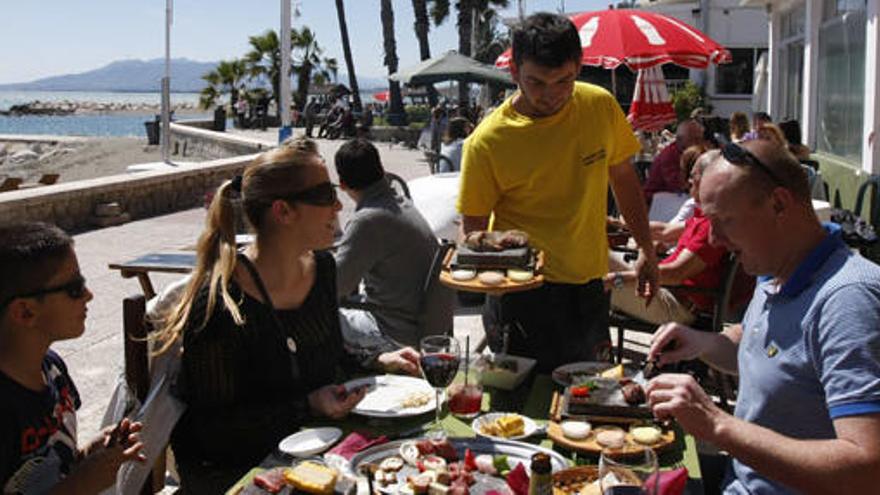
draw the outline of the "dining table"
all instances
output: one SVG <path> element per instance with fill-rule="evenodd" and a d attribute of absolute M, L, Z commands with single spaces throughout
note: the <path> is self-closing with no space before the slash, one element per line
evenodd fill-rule
<path fill-rule="evenodd" d="M 562 387 L 556 384 L 549 374 L 533 374 L 514 390 L 503 390 L 491 387 L 484 387 L 481 413 L 494 412 L 514 412 L 531 418 L 540 426 L 546 426 L 549 420 L 554 394 L 562 391 Z M 311 424 L 304 425 L 303 429 L 328 426 L 339 428 L 343 433 L 342 438 L 353 432 L 366 432 L 374 436 L 384 435 L 388 440 L 423 437 L 435 417 L 432 411 L 420 416 L 394 419 L 366 417 L 352 414 L 341 420 L 317 419 Z M 658 461 L 661 471 L 683 467 L 687 469 L 688 479 L 684 495 L 702 495 L 704 491 L 695 438 L 686 433 L 677 425 L 672 425 L 676 433 L 676 442 L 671 446 L 658 453 Z M 251 485 L 255 476 L 263 471 L 276 467 L 290 466 L 298 460 L 276 449 L 240 479 L 227 491 L 227 495 L 237 495 L 243 487 Z M 563 455 L 572 465 L 598 465 L 599 456 L 567 450 L 546 437 L 545 428 L 539 428 L 537 433 L 521 441 L 551 449 Z M 442 420 L 443 429 L 449 439 L 474 437 L 478 434 L 471 428 L 471 421 L 447 413 Z"/>

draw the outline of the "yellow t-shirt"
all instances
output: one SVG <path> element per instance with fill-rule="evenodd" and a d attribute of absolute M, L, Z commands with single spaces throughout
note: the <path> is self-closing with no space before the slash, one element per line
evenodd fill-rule
<path fill-rule="evenodd" d="M 572 97 L 558 113 L 548 117 L 534 119 L 515 112 L 510 97 L 480 124 L 464 144 L 458 210 L 466 216 L 493 216 L 491 230 L 519 229 L 529 234 L 531 245 L 545 252 L 545 275 L 548 281 L 563 283 L 583 283 L 602 276 L 608 271 L 608 249 L 605 226 L 607 210 L 608 168 L 628 159 L 641 148 L 615 98 L 598 86 L 577 82 Z"/>

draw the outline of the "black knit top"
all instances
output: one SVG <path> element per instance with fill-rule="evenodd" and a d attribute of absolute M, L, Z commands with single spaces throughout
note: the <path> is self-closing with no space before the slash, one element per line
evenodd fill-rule
<path fill-rule="evenodd" d="M 330 254 L 315 252 L 316 276 L 314 285 L 299 309 L 278 311 L 287 336 L 295 338 L 301 378 L 297 380 L 292 376 L 288 348 L 284 345 L 270 307 L 248 295 L 234 281 L 229 288 L 230 294 L 235 298 L 245 319 L 243 326 L 237 326 L 219 298 L 205 328 L 198 329 L 203 320 L 207 298 L 207 286 L 203 288 L 193 302 L 190 321 L 184 335 L 184 351 L 182 361 L 182 395 L 188 407 L 172 434 L 172 447 L 182 465 L 207 462 L 218 467 L 251 467 L 257 465 L 285 436 L 298 430 L 308 413 L 307 395 L 310 391 L 338 380 L 344 355 L 343 343 L 339 325 L 335 281 L 335 262 Z"/>

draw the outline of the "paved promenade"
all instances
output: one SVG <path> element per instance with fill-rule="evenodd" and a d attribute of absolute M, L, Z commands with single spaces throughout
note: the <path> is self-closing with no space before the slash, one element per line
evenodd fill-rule
<path fill-rule="evenodd" d="M 151 252 L 187 249 L 193 247 L 204 223 L 205 210 L 200 208 L 133 222 L 124 225 L 91 231 L 75 236 L 76 246 L 82 271 L 96 297 L 90 302 L 85 334 L 79 339 L 57 343 L 54 347 L 66 361 L 83 399 L 83 406 L 79 412 L 80 442 L 89 439 L 97 433 L 103 413 L 123 366 L 122 299 L 127 295 L 141 292 L 137 279 L 123 279 L 118 272 L 109 270 L 107 264 L 127 260 Z M 428 168 L 420 152 L 377 142 L 386 169 L 403 177 L 407 180 L 428 174 Z M 457 313 L 455 325 L 456 334 L 482 334 L 482 326 L 474 309 L 462 308 Z M 332 157 L 343 141 L 319 140 L 320 151 L 327 160 L 331 176 L 335 180 Z M 270 130 L 263 133 L 250 131 L 244 134 L 251 138 L 273 143 L 278 131 Z M 176 279 L 177 275 L 154 275 L 152 279 L 157 290 Z M 353 210 L 353 203 L 346 197 L 342 197 L 343 209 L 339 218 L 343 225 Z"/>

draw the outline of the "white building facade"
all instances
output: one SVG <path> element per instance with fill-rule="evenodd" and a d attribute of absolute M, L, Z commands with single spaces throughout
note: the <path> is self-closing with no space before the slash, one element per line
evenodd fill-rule
<path fill-rule="evenodd" d="M 768 16 L 763 5 L 741 5 L 741 0 L 711 0 L 693 1 L 671 0 L 642 0 L 637 7 L 641 9 L 651 11 L 674 17 L 700 30 L 729 50 L 733 58 L 732 63 L 719 66 L 712 65 L 706 70 L 691 70 L 689 78 L 705 89 L 708 101 L 713 107 L 713 113 L 720 116 L 727 117 L 737 110 L 749 113 L 755 109 L 766 110 L 766 78 L 755 70 L 769 47 Z"/>

